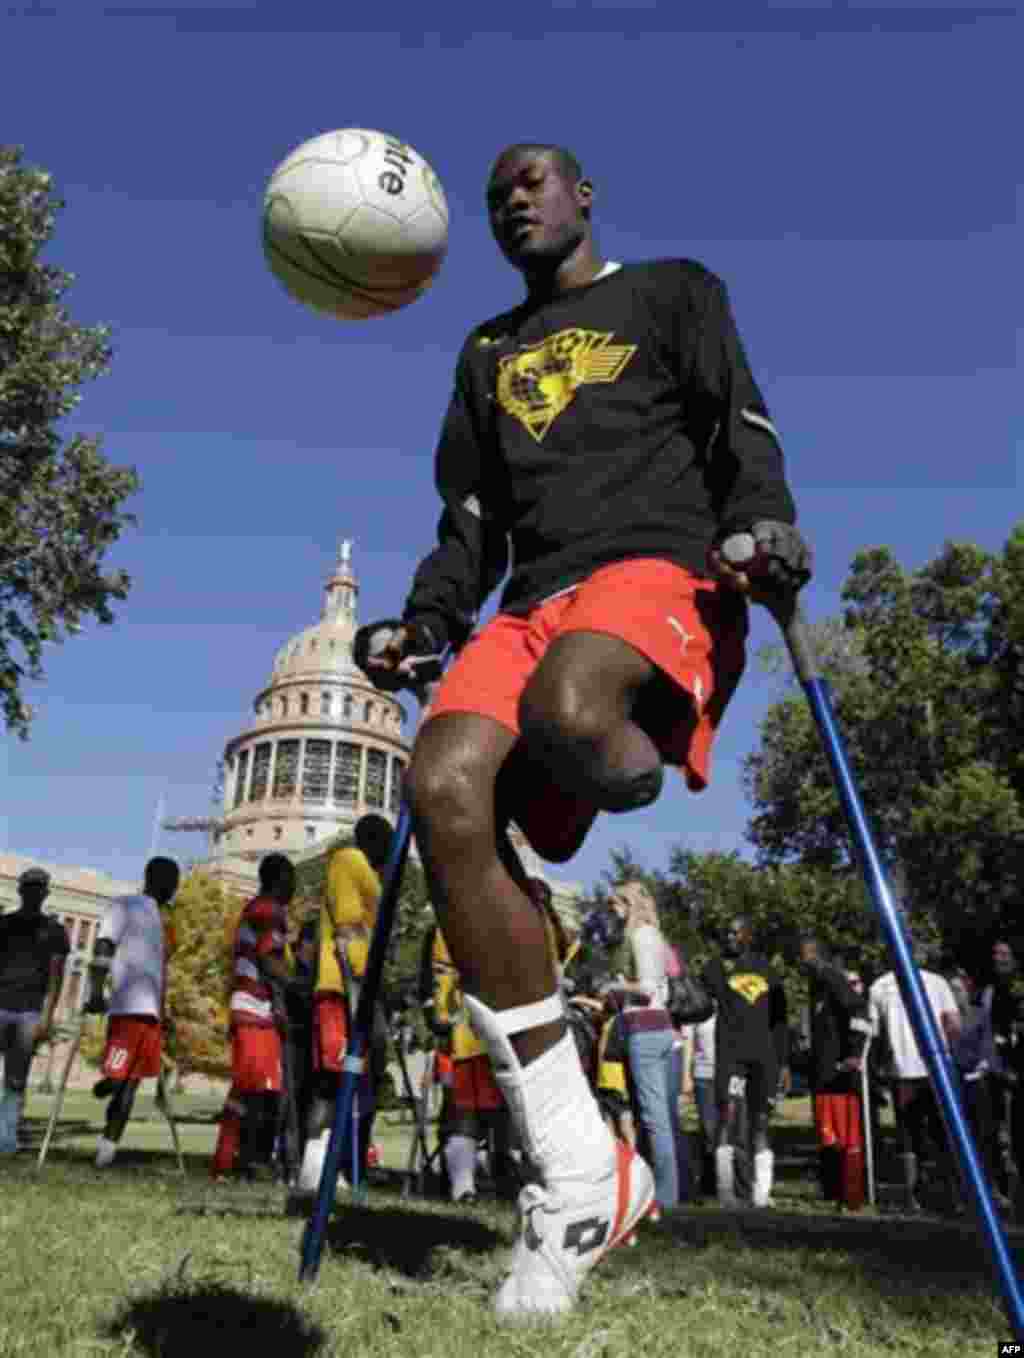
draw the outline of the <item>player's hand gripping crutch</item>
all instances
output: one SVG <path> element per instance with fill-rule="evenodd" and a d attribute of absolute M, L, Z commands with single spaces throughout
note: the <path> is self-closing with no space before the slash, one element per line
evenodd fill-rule
<path fill-rule="evenodd" d="M 808 629 L 793 588 L 778 589 L 779 563 L 754 527 L 753 534 L 738 534 L 726 540 L 719 549 L 722 558 L 763 590 L 755 596 L 769 608 L 781 629 L 795 671 L 803 689 L 826 754 L 861 872 L 875 907 L 915 1037 L 937 1095 L 941 1114 L 990 1256 L 1015 1340 L 1024 1343 L 1024 1300 L 1004 1232 L 972 1138 L 938 1026 L 913 959 L 910 944 L 852 774 L 825 680 L 820 673 Z"/>
<path fill-rule="evenodd" d="M 348 1047 L 343 1061 L 333 1119 L 319 1184 L 312 1211 L 302 1238 L 299 1281 L 312 1280 L 317 1275 L 343 1153 L 344 1138 L 347 1130 L 354 1147 L 360 1133 L 353 1116 L 358 1082 L 363 1073 L 370 1044 L 374 1014 L 411 837 L 411 813 L 404 797 L 384 874 L 384 883 Z M 427 686 L 440 676 L 441 660 L 432 655 L 417 664 L 415 659 L 406 663 L 405 677 L 393 688 L 406 687 L 415 690 L 425 706 Z"/>

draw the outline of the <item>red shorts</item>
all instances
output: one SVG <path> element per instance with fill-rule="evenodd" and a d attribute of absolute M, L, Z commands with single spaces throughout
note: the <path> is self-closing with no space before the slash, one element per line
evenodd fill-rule
<path fill-rule="evenodd" d="M 495 1080 L 490 1059 L 485 1053 L 453 1062 L 451 1088 L 452 1105 L 456 1112 L 485 1112 L 500 1109 L 504 1104 L 503 1096 Z"/>
<path fill-rule="evenodd" d="M 232 1049 L 232 1092 L 239 1094 L 280 1093 L 283 1087 L 282 1051 L 280 1036 L 275 1026 L 241 1022 L 236 1020 L 231 1027 Z"/>
<path fill-rule="evenodd" d="M 159 1076 L 161 1069 L 162 1040 L 160 1021 L 155 1017 L 136 1015 L 112 1015 L 109 1020 L 102 1065 L 103 1076 L 116 1081 L 138 1081 Z"/>
<path fill-rule="evenodd" d="M 333 993 L 322 993 L 314 996 L 313 1007 L 313 1070 L 333 1073 L 340 1073 L 348 1039 L 347 1005 L 342 995 Z"/>
<path fill-rule="evenodd" d="M 534 608 L 525 618 L 501 612 L 468 642 L 440 684 L 427 716 L 467 712 L 493 719 L 518 735 L 520 695 L 553 640 L 574 631 L 598 632 L 620 638 L 651 661 L 679 691 L 679 703 L 667 706 L 650 732 L 666 762 L 680 767 L 691 790 L 700 792 L 708 783 L 711 745 L 721 717 L 744 669 L 747 626 L 746 605 L 736 594 L 669 562 L 638 558 L 601 567 L 579 585 Z M 564 861 L 576 852 L 597 814 L 597 808 L 551 783 L 543 771 L 531 766 L 517 772 L 511 815 L 536 851 L 549 861 Z"/>
<path fill-rule="evenodd" d="M 855 1093 L 816 1094 L 813 1101 L 815 1122 L 820 1146 L 824 1148 L 840 1148 L 854 1152 L 863 1150 L 860 1101 Z"/>
<path fill-rule="evenodd" d="M 434 1057 L 434 1079 L 436 1083 L 449 1089 L 453 1082 L 453 1063 L 451 1057 L 447 1053 L 437 1050 Z"/>

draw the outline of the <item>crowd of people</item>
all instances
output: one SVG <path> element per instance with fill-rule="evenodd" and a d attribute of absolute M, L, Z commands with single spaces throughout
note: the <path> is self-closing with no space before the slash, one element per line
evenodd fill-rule
<path fill-rule="evenodd" d="M 791 1089 L 790 1053 L 811 1094 L 822 1197 L 842 1210 L 858 1211 L 865 1203 L 867 1138 L 879 1157 L 883 1147 L 881 1108 L 891 1102 L 903 1209 L 964 1210 L 963 1190 L 935 1097 L 894 974 L 889 970 L 869 985 L 812 935 L 800 940 L 799 965 L 806 981 L 807 1005 L 791 1023 L 781 977 L 756 949 L 749 919 L 732 920 L 718 953 L 695 972 L 661 934 L 655 897 L 641 879 L 623 881 L 586 917 L 556 909 L 548 883 L 536 877 L 526 883 L 559 975 L 566 1021 L 601 1115 L 616 1140 L 639 1149 L 653 1170 L 656 1214 L 708 1196 L 727 1206 L 771 1206 L 774 1174 L 769 1120 L 777 1101 Z M 231 1077 L 211 1166 L 214 1179 L 279 1179 L 307 1198 L 319 1185 L 342 1064 L 365 967 L 392 831 L 384 817 L 370 814 L 357 823 L 355 843 L 331 854 L 321 910 L 296 924 L 288 912 L 295 893 L 295 870 L 286 855 L 270 854 L 259 864 L 259 892 L 228 925 Z M 96 1096 L 109 1101 L 94 1160 L 101 1169 L 113 1163 L 141 1081 L 162 1076 L 168 961 L 175 945 L 171 911 L 179 870 L 170 858 L 149 861 L 141 894 L 111 902 L 102 919 L 89 972 L 84 1011 L 108 1016 Z M 997 938 L 985 981 L 955 964 L 934 971 L 919 950 L 916 959 L 997 1206 L 1015 1211 L 1024 1145 L 1024 1012 L 1013 945 Z M 441 929 L 434 923 L 424 937 L 416 998 L 430 1050 L 429 1077 L 442 1090 L 435 1153 L 442 1183 L 456 1204 L 476 1201 L 481 1172 L 497 1195 L 514 1199 L 531 1173 L 485 1044 L 474 1028 L 461 981 Z M 69 943 L 63 925 L 42 910 L 50 885 L 44 869 L 29 868 L 18 882 L 21 907 L 0 917 L 0 1047 L 5 1069 L 0 1110 L 0 1154 L 16 1152 L 32 1053 L 51 1036 Z M 381 1004 L 357 1097 L 356 1135 L 344 1138 L 343 1176 L 366 1179 L 377 1102 L 388 1075 L 391 1034 Z M 696 1136 L 684 1133 L 684 1090 L 692 1101 Z M 403 1094 L 418 1107 L 424 1092 L 407 1084 Z"/>

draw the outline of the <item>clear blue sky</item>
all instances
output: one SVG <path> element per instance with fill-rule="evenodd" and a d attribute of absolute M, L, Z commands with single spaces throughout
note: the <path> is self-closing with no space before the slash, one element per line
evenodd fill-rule
<path fill-rule="evenodd" d="M 415 564 L 434 541 L 432 454 L 458 348 L 468 328 L 519 298 L 519 280 L 495 252 L 482 209 L 483 178 L 496 151 L 512 140 L 568 143 L 597 184 L 597 236 L 607 258 L 691 255 L 726 278 L 753 365 L 784 438 L 790 476 L 819 565 L 806 601 L 814 617 L 833 611 L 852 555 L 862 546 L 888 543 L 907 566 L 921 565 L 951 536 L 998 549 L 1021 512 L 1013 342 L 1020 261 L 1011 166 L 1018 163 L 1019 36 L 1009 7 L 904 4 L 552 3 L 429 7 L 391 3 L 388 33 L 354 31 L 362 6 L 297 3 L 103 7 L 77 0 L 4 11 L 3 136 L 51 171 L 68 202 L 51 256 L 79 275 L 69 301 L 78 320 L 112 324 L 117 351 L 110 376 L 86 389 L 75 426 L 102 433 L 109 459 L 137 466 L 144 486 L 132 505 L 140 520 L 111 556 L 136 582 L 112 629 L 93 626 L 49 655 L 31 742 L 7 741 L 1 838 L 9 850 L 135 878 L 147 853 L 158 797 L 173 815 L 206 812 L 214 763 L 267 677 L 275 647 L 318 615 L 321 585 L 341 536 L 355 538 L 363 619 L 399 611 Z M 293 304 L 264 270 L 259 212 L 268 172 L 300 140 L 339 126 L 379 127 L 412 142 L 435 166 L 452 209 L 450 255 L 431 294 L 401 314 L 366 324 L 331 323 Z M 652 811 L 604 820 L 564 875 L 595 882 L 619 843 L 661 867 L 671 846 L 739 847 L 748 813 L 739 774 L 775 685 L 753 667 L 720 738 L 714 787 L 696 799 L 675 779 Z M 185 858 L 202 851 L 199 837 L 164 834 L 160 846 Z M 773 637 L 763 616 L 754 625 L 754 646 Z"/>

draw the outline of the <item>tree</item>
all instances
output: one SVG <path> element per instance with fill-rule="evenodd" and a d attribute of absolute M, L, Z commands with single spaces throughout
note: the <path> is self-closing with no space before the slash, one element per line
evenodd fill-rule
<path fill-rule="evenodd" d="M 1000 557 L 969 544 L 948 543 L 934 560 L 915 572 L 904 571 L 887 548 L 858 553 L 843 591 L 844 617 L 830 626 L 846 633 L 846 645 L 828 652 L 825 665 L 853 768 L 883 853 L 901 871 L 903 898 L 916 932 L 935 924 L 948 945 L 960 948 L 994 928 L 1011 926 L 1024 890 L 1024 759 L 1020 736 L 1024 707 L 1024 525 L 1015 530 Z M 792 865 L 845 878 L 855 876 L 844 822 L 813 722 L 800 696 L 786 695 L 771 709 L 762 727 L 760 747 L 746 760 L 745 778 L 755 811 L 747 831 L 762 867 Z"/>
<path fill-rule="evenodd" d="M 25 739 L 33 714 L 22 693 L 25 679 L 43 679 L 42 645 L 61 642 L 90 614 L 103 624 L 114 621 L 109 601 L 126 597 L 131 581 L 124 571 L 103 572 L 103 557 L 132 519 L 120 506 L 140 486 L 133 469 L 113 467 L 99 452 L 99 438 L 73 434 L 64 442 L 58 429 L 79 404 L 78 387 L 108 371 L 111 355 L 108 330 L 104 326 L 83 327 L 72 319 L 62 303 L 74 276 L 40 260 L 64 203 L 54 195 L 49 174 L 23 163 L 20 149 L 0 146 L 0 707 L 7 727 Z"/>
<path fill-rule="evenodd" d="M 181 884 L 171 914 L 176 945 L 168 961 L 167 1012 L 172 1024 L 167 1051 L 180 1070 L 220 1077 L 230 1076 L 230 1056 L 228 1042 L 228 1004 L 231 974 L 232 927 L 244 904 L 244 899 L 199 869 L 191 871 Z"/>

